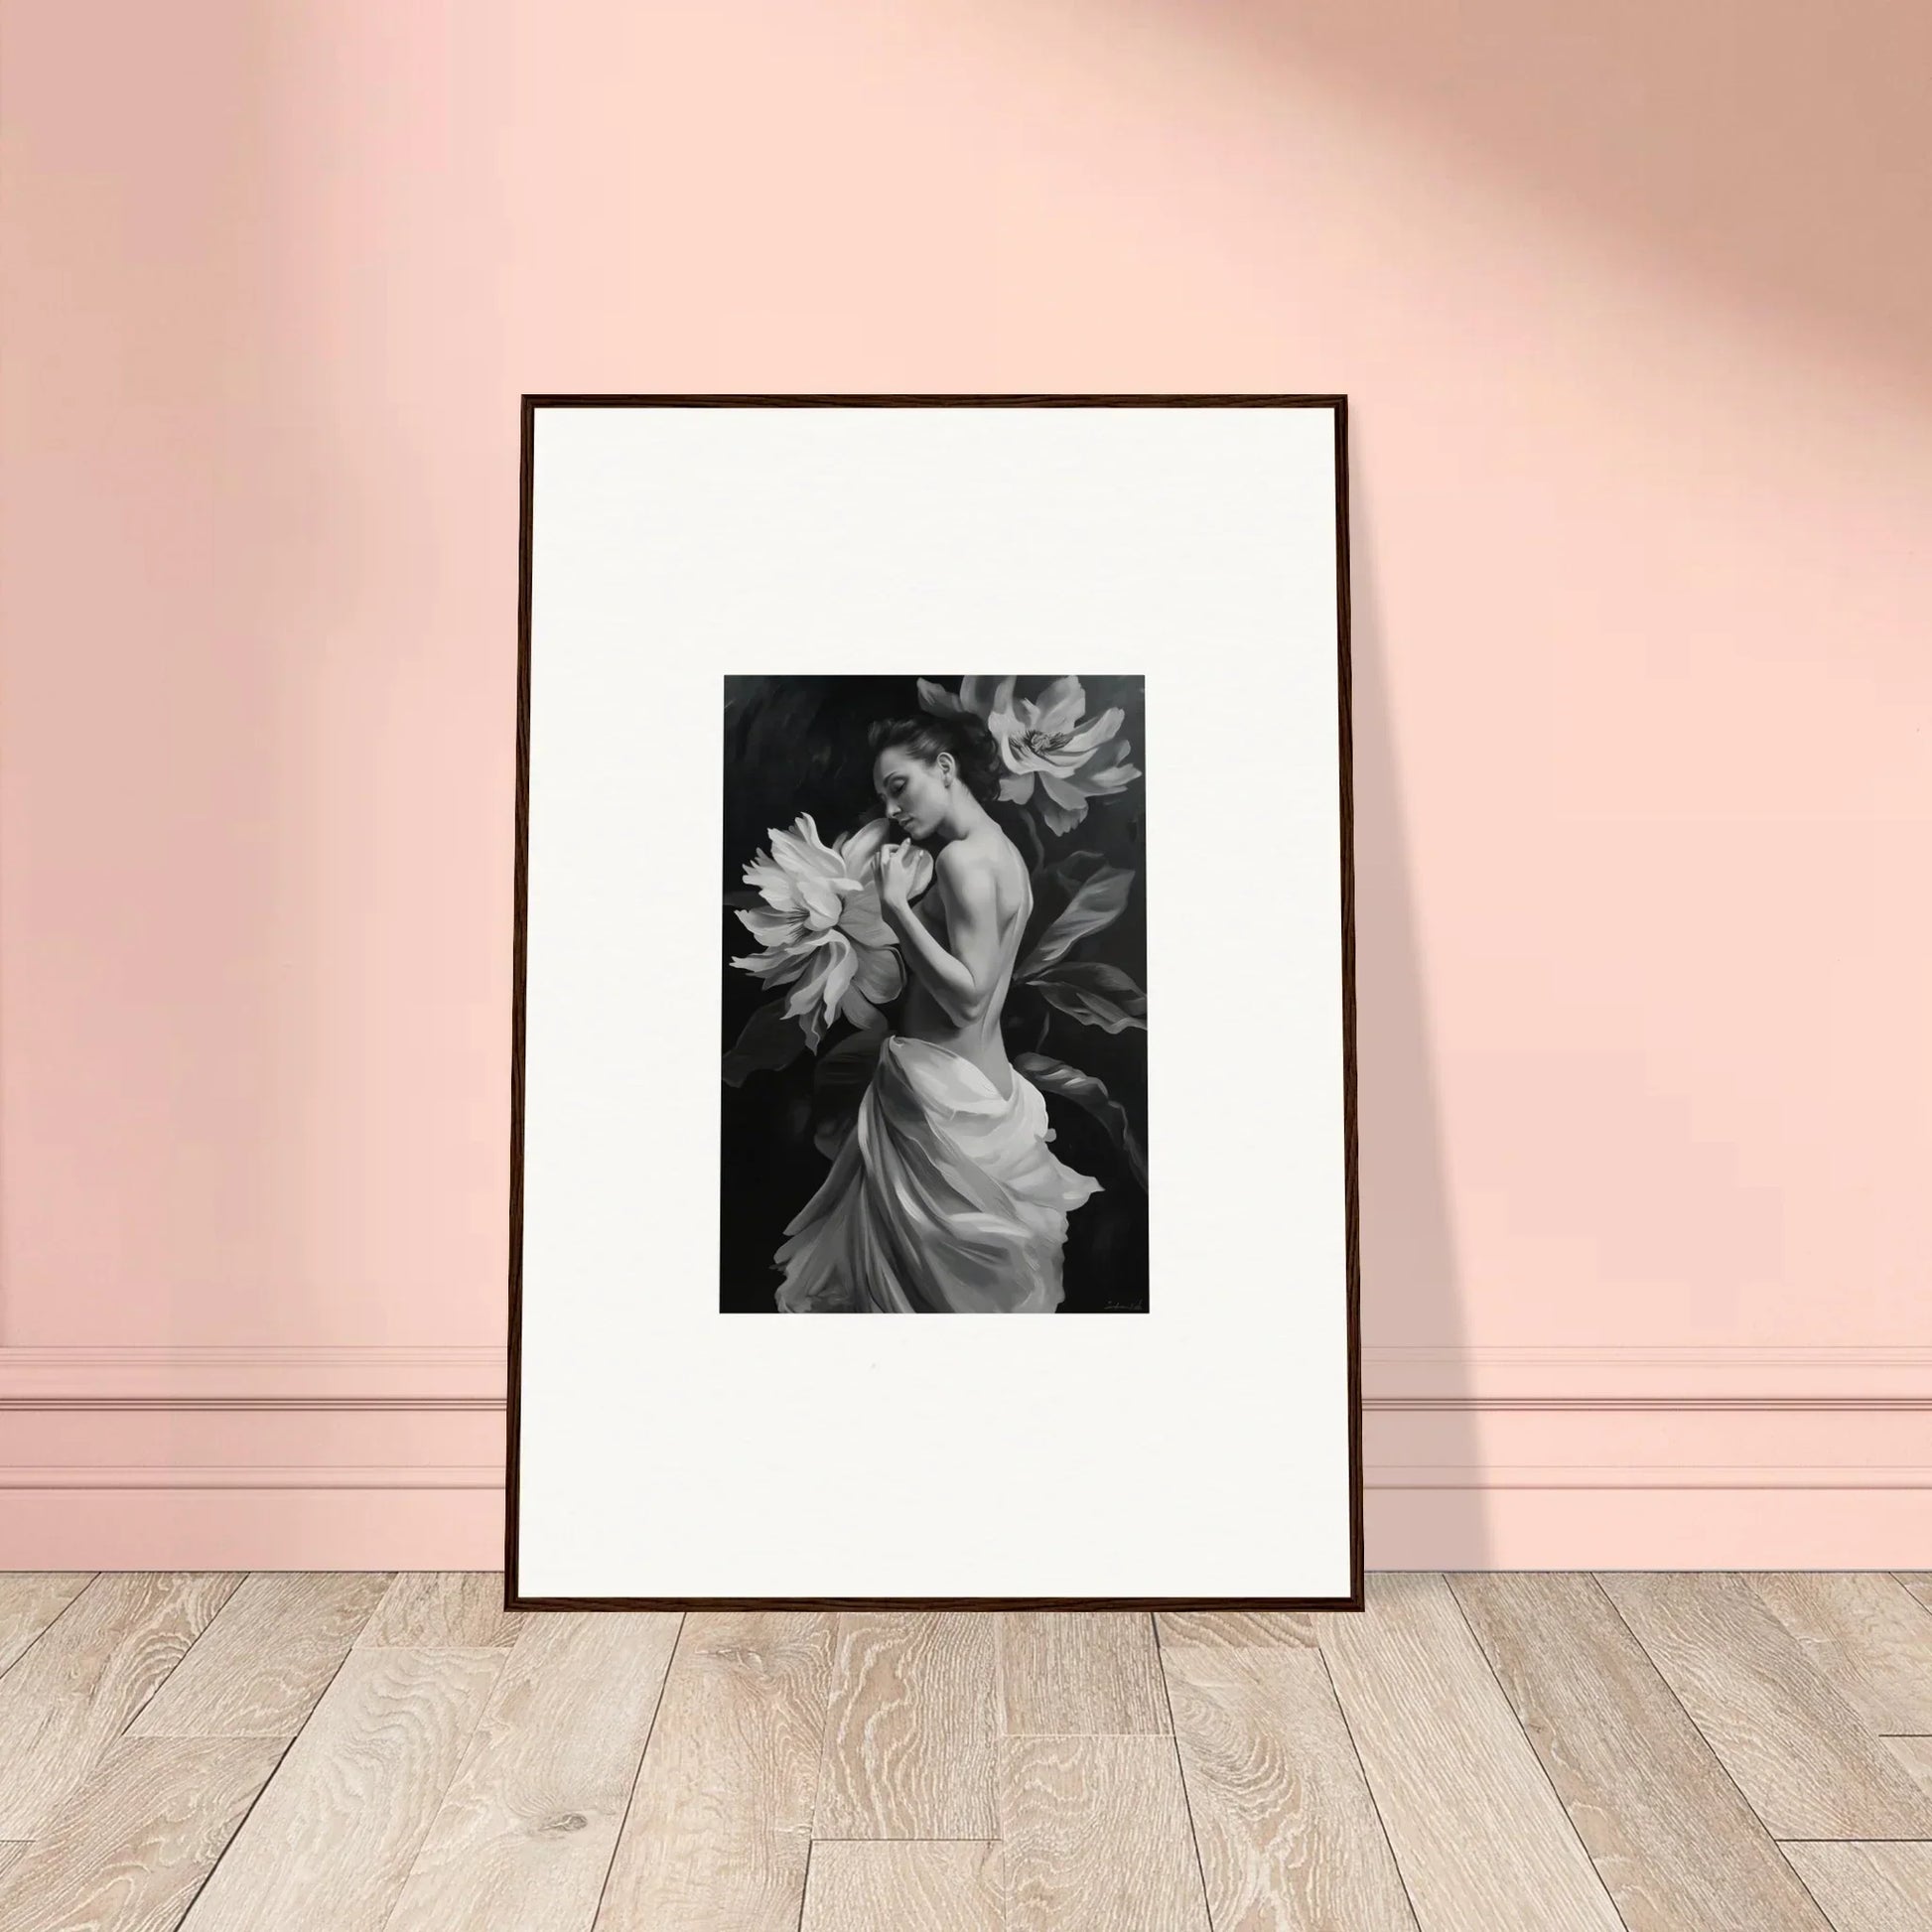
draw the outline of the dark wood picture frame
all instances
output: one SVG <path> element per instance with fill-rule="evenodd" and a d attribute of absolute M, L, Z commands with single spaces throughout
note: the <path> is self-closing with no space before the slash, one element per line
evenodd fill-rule
<path fill-rule="evenodd" d="M 1347 437 L 1347 400 L 1344 395 L 1252 393 L 1039 394 L 864 393 L 524 394 L 520 400 L 518 649 L 511 1054 L 504 1608 L 511 1610 L 679 1610 L 699 1608 L 1181 1609 L 1360 1611 L 1364 1606 L 1362 1428 Z M 543 409 L 751 408 L 1107 408 L 1326 409 L 1334 416 L 1341 984 L 1350 1588 L 1346 1597 L 1057 1596 L 689 1596 L 586 1597 L 524 1594 L 518 1577 L 520 1399 L 523 1320 L 522 1277 L 534 449 L 536 414 Z"/>

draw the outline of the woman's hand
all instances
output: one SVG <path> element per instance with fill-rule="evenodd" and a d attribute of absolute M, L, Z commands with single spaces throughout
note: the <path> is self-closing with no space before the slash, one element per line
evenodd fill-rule
<path fill-rule="evenodd" d="M 874 861 L 874 870 L 883 906 L 901 911 L 909 910 L 911 892 L 917 873 L 915 849 L 909 840 L 883 846 Z"/>

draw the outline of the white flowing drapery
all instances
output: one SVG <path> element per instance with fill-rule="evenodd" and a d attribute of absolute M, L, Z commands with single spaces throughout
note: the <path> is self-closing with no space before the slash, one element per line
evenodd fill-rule
<path fill-rule="evenodd" d="M 875 1073 L 823 1185 L 787 1226 L 773 1264 L 784 1272 L 775 1297 L 780 1311 L 1052 1312 L 1062 1300 L 1061 1261 L 1068 1214 L 1102 1186 L 1060 1164 L 1046 1145 L 1053 1137 L 1041 1091 L 1014 1067 L 1008 1096 L 973 1061 L 937 1043 L 895 1035 L 884 1039 Z"/>

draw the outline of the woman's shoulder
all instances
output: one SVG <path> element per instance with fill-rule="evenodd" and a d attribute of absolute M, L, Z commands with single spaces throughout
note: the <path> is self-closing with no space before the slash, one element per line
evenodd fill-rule
<path fill-rule="evenodd" d="M 1025 864 L 1013 842 L 996 826 L 988 828 L 990 836 L 961 838 L 950 842 L 939 849 L 935 856 L 935 867 L 950 881 L 973 876 L 996 878 L 1016 870 L 1025 872 Z"/>
<path fill-rule="evenodd" d="M 1015 908 L 1032 905 L 1031 876 L 1024 857 L 1004 832 L 995 826 L 992 837 L 977 845 L 972 839 L 957 840 L 940 849 L 935 859 L 935 878 L 943 883 L 948 894 L 956 895 L 969 884 L 991 891 L 1003 921 Z"/>

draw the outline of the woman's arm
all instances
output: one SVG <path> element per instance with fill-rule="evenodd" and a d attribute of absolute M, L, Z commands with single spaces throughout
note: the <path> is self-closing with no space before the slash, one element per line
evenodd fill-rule
<path fill-rule="evenodd" d="M 998 980 L 999 940 L 996 894 L 991 874 L 949 845 L 937 853 L 934 870 L 936 886 L 947 914 L 947 929 L 955 951 L 947 951 L 904 897 L 903 874 L 882 854 L 881 898 L 883 913 L 899 938 L 908 967 L 919 975 L 949 1018 L 962 1027 L 978 1022 L 986 1013 Z"/>

